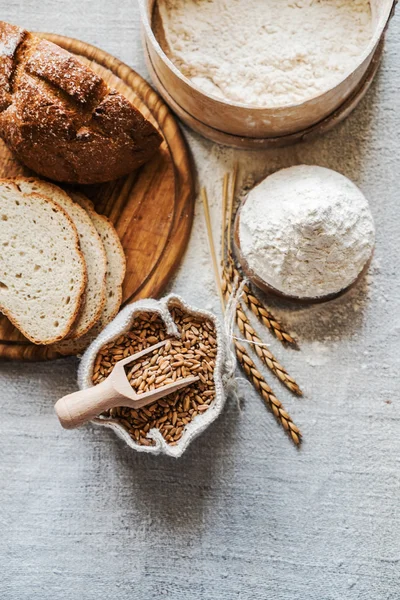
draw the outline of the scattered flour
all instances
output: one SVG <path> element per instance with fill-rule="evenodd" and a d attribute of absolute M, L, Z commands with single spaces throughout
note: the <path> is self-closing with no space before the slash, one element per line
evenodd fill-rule
<path fill-rule="evenodd" d="M 349 71 L 368 44 L 372 35 L 371 7 L 368 0 L 157 0 L 162 25 L 155 23 L 155 32 L 164 50 L 180 70 L 196 85 L 209 94 L 238 103 L 266 107 L 274 107 L 300 103 L 329 89 Z"/>
<path fill-rule="evenodd" d="M 325 343 L 318 341 L 314 341 L 308 344 L 304 344 L 302 348 L 306 362 L 311 366 L 315 367 L 324 365 L 330 362 L 331 358 L 331 351 L 329 346 Z"/>
<path fill-rule="evenodd" d="M 371 256 L 375 239 L 374 223 L 367 200 L 357 186 L 348 179 L 335 171 L 317 166 L 300 165 L 281 170 L 268 177 L 250 192 L 241 212 L 239 234 L 242 253 L 253 272 L 268 285 L 289 296 L 301 298 L 317 298 L 340 292 L 355 281 Z"/>

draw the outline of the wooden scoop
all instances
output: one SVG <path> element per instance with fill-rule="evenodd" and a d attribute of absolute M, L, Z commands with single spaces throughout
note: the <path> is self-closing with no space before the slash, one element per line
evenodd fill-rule
<path fill-rule="evenodd" d="M 65 396 L 57 401 L 54 408 L 62 426 L 67 429 L 76 428 L 109 409 L 119 406 L 124 406 L 137 409 L 152 403 L 199 380 L 197 376 L 182 378 L 172 383 L 150 391 L 138 394 L 134 391 L 128 380 L 125 370 L 125 366 L 135 361 L 165 345 L 168 339 L 117 362 L 109 376 L 104 381 L 97 385 Z"/>

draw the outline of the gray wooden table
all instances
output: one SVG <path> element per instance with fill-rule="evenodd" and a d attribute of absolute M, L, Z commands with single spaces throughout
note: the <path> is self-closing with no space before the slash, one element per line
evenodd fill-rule
<path fill-rule="evenodd" d="M 301 451 L 294 449 L 258 398 L 244 382 L 239 382 L 242 404 L 229 401 L 223 415 L 178 461 L 133 453 L 109 431 L 91 427 L 71 432 L 61 431 L 51 408 L 57 397 L 75 389 L 77 360 L 71 358 L 47 364 L 0 363 L 1 434 L 0 439 L 0 597 L 5 600 L 35 600 L 112 598 L 146 600 L 152 598 L 190 599 L 353 600 L 397 600 L 400 596 L 400 516 L 399 512 L 400 458 L 400 283 L 399 260 L 400 203 L 399 166 L 400 104 L 400 25 L 396 17 L 390 29 L 383 65 L 374 86 L 355 113 L 337 129 L 318 141 L 275 152 L 243 153 L 222 149 L 188 133 L 201 180 L 207 182 L 216 232 L 219 226 L 219 194 L 222 174 L 238 158 L 242 164 L 242 178 L 258 178 L 280 167 L 303 162 L 330 166 L 353 178 L 369 197 L 377 226 L 377 248 L 369 275 L 350 295 L 326 305 L 306 308 L 276 307 L 301 340 L 302 352 L 285 352 L 271 340 L 271 346 L 306 390 L 305 399 L 294 399 L 278 386 L 274 387 L 305 435 Z M 134 0 L 107 1 L 1 0 L 1 18 L 37 30 L 45 30 L 81 38 L 112 53 L 146 76 L 140 41 L 138 11 Z M 219 310 L 209 260 L 202 211 L 199 202 L 188 254 L 171 288 L 198 306 Z"/>

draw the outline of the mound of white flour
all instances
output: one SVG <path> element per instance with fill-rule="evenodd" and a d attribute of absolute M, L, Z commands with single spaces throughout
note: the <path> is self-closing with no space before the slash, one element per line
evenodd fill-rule
<path fill-rule="evenodd" d="M 179 69 L 200 88 L 209 94 L 239 103 L 268 107 L 288 105 L 301 102 L 327 90 L 340 80 L 342 76 L 350 70 L 372 37 L 372 24 L 369 0 L 157 0 L 163 29 L 160 41 L 166 52 Z"/>
<path fill-rule="evenodd" d="M 250 192 L 241 212 L 239 234 L 242 253 L 252 271 L 268 285 L 287 295 L 302 298 L 316 298 L 340 292 L 355 281 L 372 254 L 375 237 L 374 223 L 367 200 L 357 186 L 344 176 L 332 170 L 317 166 L 300 165 L 281 170 L 268 177 Z"/>

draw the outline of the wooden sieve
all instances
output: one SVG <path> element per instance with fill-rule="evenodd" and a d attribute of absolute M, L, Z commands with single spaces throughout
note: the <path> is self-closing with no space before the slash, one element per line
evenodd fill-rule
<path fill-rule="evenodd" d="M 299 104 L 274 108 L 256 107 L 219 99 L 202 91 L 180 72 L 163 51 L 154 33 L 152 26 L 156 0 L 139 0 L 143 27 L 143 45 L 149 71 L 153 81 L 161 96 L 187 125 L 213 141 L 238 147 L 251 148 L 275 147 L 294 143 L 325 132 L 348 116 L 365 94 L 374 78 L 382 56 L 385 32 L 395 7 L 397 0 L 371 0 L 371 6 L 374 29 L 370 42 L 350 72 L 344 75 L 339 83 L 327 91 Z"/>

